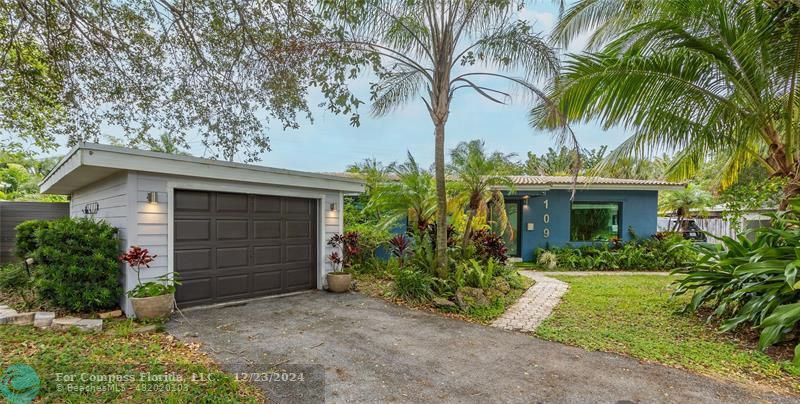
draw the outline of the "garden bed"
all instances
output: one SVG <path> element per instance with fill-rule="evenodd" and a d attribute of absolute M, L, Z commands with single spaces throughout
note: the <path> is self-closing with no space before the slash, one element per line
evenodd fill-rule
<path fill-rule="evenodd" d="M 756 350 L 757 334 L 745 330 L 731 334 L 720 334 L 716 324 L 706 323 L 703 315 L 683 314 L 677 313 L 689 299 L 685 296 L 670 300 L 674 277 L 648 276 L 581 276 L 558 275 L 554 277 L 570 284 L 570 289 L 551 315 L 536 331 L 536 335 L 542 338 L 581 347 L 585 349 L 620 353 L 643 360 L 686 369 L 721 379 L 752 383 L 785 392 L 800 394 L 800 366 L 791 362 L 791 344 L 782 344 L 763 352 Z"/>

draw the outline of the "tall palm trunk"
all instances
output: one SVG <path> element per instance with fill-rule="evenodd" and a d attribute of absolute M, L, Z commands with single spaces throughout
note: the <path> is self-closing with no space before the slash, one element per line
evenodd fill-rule
<path fill-rule="evenodd" d="M 437 200 L 436 224 L 436 260 L 437 272 L 441 277 L 445 277 L 448 271 L 447 264 L 447 206 L 446 191 L 444 146 L 446 117 L 445 119 L 437 119 L 435 123 L 435 176 Z"/>
<path fill-rule="evenodd" d="M 471 236 L 471 227 L 474 217 L 476 213 L 476 209 L 470 207 L 462 241 L 462 252 L 466 251 L 467 246 Z"/>

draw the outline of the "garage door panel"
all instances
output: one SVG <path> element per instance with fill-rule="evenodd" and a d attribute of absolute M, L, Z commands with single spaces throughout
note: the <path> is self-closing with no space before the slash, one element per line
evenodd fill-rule
<path fill-rule="evenodd" d="M 311 223 L 307 220 L 302 221 L 292 220 L 287 220 L 286 225 L 286 232 L 285 234 L 286 238 L 309 238 L 311 235 Z"/>
<path fill-rule="evenodd" d="M 189 241 L 209 240 L 211 238 L 210 229 L 211 224 L 209 219 L 176 219 L 174 229 L 176 242 Z"/>
<path fill-rule="evenodd" d="M 210 201 L 211 195 L 206 192 L 184 191 L 176 191 L 175 204 L 174 208 L 175 212 L 207 212 L 210 208 L 211 204 Z"/>
<path fill-rule="evenodd" d="M 220 269 L 240 267 L 247 267 L 248 265 L 249 247 L 232 247 L 230 248 L 217 248 L 216 253 L 216 266 Z"/>
<path fill-rule="evenodd" d="M 246 214 L 248 211 L 248 202 L 249 204 L 248 196 L 244 194 L 218 193 L 216 197 L 216 212 L 221 213 L 242 213 Z"/>
<path fill-rule="evenodd" d="M 216 280 L 216 299 L 222 298 L 248 295 L 249 274 L 240 274 L 242 275 L 228 276 L 219 276 Z"/>
<path fill-rule="evenodd" d="M 260 220 L 256 219 L 253 223 L 254 227 L 254 237 L 256 240 L 275 239 L 281 239 L 281 220 Z"/>
<path fill-rule="evenodd" d="M 253 278 L 253 292 L 277 292 L 281 291 L 283 287 L 282 285 L 283 271 L 279 269 L 274 271 L 262 272 L 254 273 Z"/>
<path fill-rule="evenodd" d="M 316 287 L 317 246 L 316 223 L 316 200 L 283 197 L 175 190 L 175 201 L 183 208 L 175 210 L 175 268 L 185 282 L 178 287 L 177 300 L 182 305 L 206 304 L 301 290 Z"/>
<path fill-rule="evenodd" d="M 211 248 L 206 248 L 204 249 L 181 250 L 175 252 L 175 271 L 179 273 L 179 275 L 185 275 L 193 271 L 201 271 L 211 269 L 212 262 L 211 257 Z"/>
<path fill-rule="evenodd" d="M 254 213 L 258 215 L 259 214 L 268 214 L 281 215 L 281 197 L 267 196 L 258 196 L 258 195 L 254 197 Z"/>
<path fill-rule="evenodd" d="M 183 279 L 180 286 L 176 289 L 176 300 L 179 302 L 186 302 L 199 303 L 210 302 L 213 297 L 213 287 L 212 278 L 204 278 L 200 279 Z"/>
<path fill-rule="evenodd" d="M 216 238 L 221 241 L 234 240 L 248 240 L 248 229 L 249 221 L 245 219 L 218 219 L 216 222 Z"/>
<path fill-rule="evenodd" d="M 258 246 L 254 247 L 254 258 L 253 265 L 259 265 L 280 264 L 282 261 L 282 247 L 279 245 L 275 246 Z"/>

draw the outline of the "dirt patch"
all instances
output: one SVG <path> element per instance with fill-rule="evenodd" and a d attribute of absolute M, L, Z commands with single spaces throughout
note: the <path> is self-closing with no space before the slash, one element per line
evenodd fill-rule
<path fill-rule="evenodd" d="M 728 340 L 734 342 L 744 349 L 749 350 L 758 350 L 758 343 L 760 335 L 760 330 L 749 325 L 741 326 L 727 333 L 719 333 L 719 329 L 722 323 L 719 319 L 713 318 L 708 321 L 714 310 L 707 307 L 701 307 L 696 314 L 698 320 L 704 322 L 710 331 L 718 334 L 719 338 Z M 784 341 L 769 347 L 763 351 L 768 356 L 777 361 L 792 361 L 795 347 L 800 343 L 800 338 L 795 332 L 785 337 Z"/>

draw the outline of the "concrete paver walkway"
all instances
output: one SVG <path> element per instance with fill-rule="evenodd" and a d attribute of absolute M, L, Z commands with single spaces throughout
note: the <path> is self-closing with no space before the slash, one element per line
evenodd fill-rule
<path fill-rule="evenodd" d="M 491 325 L 498 328 L 526 332 L 533 332 L 543 320 L 547 318 L 569 288 L 568 284 L 539 272 L 529 271 L 519 271 L 524 276 L 533 279 L 536 283 L 523 294 L 516 303 L 499 318 L 494 321 Z"/>

